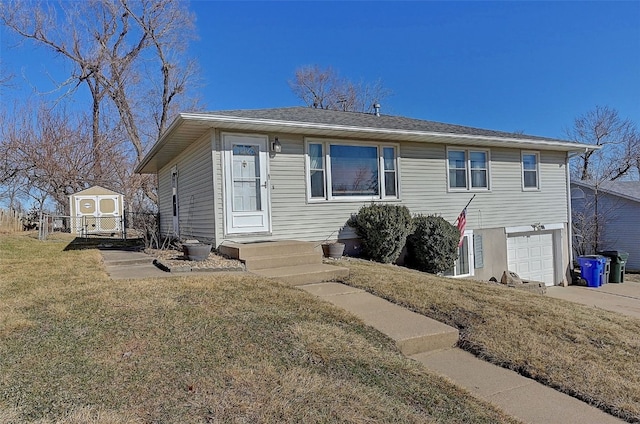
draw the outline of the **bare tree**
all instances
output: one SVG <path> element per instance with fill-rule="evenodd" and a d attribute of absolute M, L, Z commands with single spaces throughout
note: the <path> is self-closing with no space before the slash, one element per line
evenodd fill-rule
<path fill-rule="evenodd" d="M 109 110 L 110 104 L 114 107 L 137 162 L 141 159 L 147 146 L 163 132 L 174 107 L 196 74 L 195 62 L 184 59 L 186 45 L 194 36 L 194 17 L 186 8 L 186 3 L 179 0 L 91 0 L 80 2 L 61 2 L 54 6 L 49 3 L 14 0 L 0 3 L 0 20 L 17 34 L 47 48 L 73 65 L 73 69 L 67 81 L 61 84 L 71 95 L 81 86 L 86 86 L 91 96 L 92 135 L 91 140 L 94 180 L 100 181 L 106 171 L 101 166 L 106 143 L 113 143 L 104 136 L 111 128 L 105 128 L 101 114 Z"/>
<path fill-rule="evenodd" d="M 602 147 L 598 150 L 589 150 L 575 157 L 572 163 L 572 177 L 579 180 L 597 182 L 617 179 L 630 176 L 640 161 L 640 139 L 635 124 L 630 120 L 621 118 L 617 110 L 607 107 L 596 106 L 596 108 L 575 119 L 573 127 L 566 131 L 568 138 L 578 142 Z"/>
<path fill-rule="evenodd" d="M 49 108 L 41 107 L 37 110 L 25 109 L 13 114 L 13 119 L 6 121 L 2 127 L 2 138 L 0 148 L 4 160 L 0 166 L 0 173 L 3 177 L 5 185 L 15 191 L 19 191 L 24 195 L 42 202 L 47 198 L 52 198 L 61 208 L 66 205 L 68 195 L 82 188 L 91 175 L 93 164 L 90 147 L 86 140 L 90 135 L 81 132 L 82 125 L 73 124 L 70 116 L 63 112 L 53 113 Z M 107 151 L 103 158 L 114 159 L 114 152 Z M 102 164 L 109 168 L 113 168 L 113 164 Z"/>
<path fill-rule="evenodd" d="M 304 102 L 307 106 L 315 108 L 346 111 L 371 112 L 374 104 L 382 101 L 391 95 L 391 91 L 385 88 L 380 80 L 373 83 L 360 82 L 356 83 L 348 79 L 342 78 L 332 67 L 322 68 L 317 65 L 308 65 L 296 69 L 293 79 L 289 80 L 289 85 L 294 94 Z"/>
<path fill-rule="evenodd" d="M 616 208 L 602 195 L 602 188 L 607 186 L 608 182 L 623 178 L 636 178 L 635 171 L 640 171 L 640 139 L 635 124 L 630 120 L 621 118 L 617 110 L 607 107 L 597 107 L 575 119 L 573 127 L 567 131 L 567 136 L 574 141 L 599 147 L 599 149 L 588 149 L 572 159 L 571 176 L 573 180 L 582 181 L 590 186 L 585 196 L 584 190 L 580 189 L 581 196 L 577 197 L 572 196 L 572 217 L 574 237 L 574 250 L 580 255 L 596 253 L 606 241 L 604 230 L 608 222 L 614 218 Z"/>

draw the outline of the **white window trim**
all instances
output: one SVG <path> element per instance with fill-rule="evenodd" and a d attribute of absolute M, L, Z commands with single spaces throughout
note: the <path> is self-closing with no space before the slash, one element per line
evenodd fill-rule
<path fill-rule="evenodd" d="M 484 192 L 491 191 L 491 157 L 489 149 L 482 149 L 447 146 L 445 159 L 446 165 L 446 170 L 447 192 Z M 454 187 L 450 187 L 450 185 L 449 151 L 461 151 L 465 153 L 465 163 L 466 183 L 466 187 L 462 188 Z M 472 152 L 482 152 L 486 154 L 487 187 L 471 187 L 471 162 L 470 153 Z"/>
<path fill-rule="evenodd" d="M 521 159 L 520 163 L 521 167 L 521 183 L 523 191 L 540 191 L 540 153 L 537 151 L 521 151 Z M 536 187 L 525 187 L 525 179 L 524 172 L 525 174 L 524 163 L 524 155 L 535 155 L 536 159 Z"/>
<path fill-rule="evenodd" d="M 365 142 L 345 140 L 305 138 L 305 165 L 306 197 L 308 203 L 345 202 L 380 201 L 400 201 L 401 184 L 400 169 L 400 147 L 398 143 Z M 331 145 L 337 145 L 361 147 L 376 147 L 378 151 L 378 184 L 379 192 L 377 195 L 365 196 L 333 196 L 331 188 L 332 184 L 330 148 Z M 322 144 L 323 152 L 324 180 L 325 194 L 325 198 L 311 197 L 311 174 L 309 150 L 309 144 Z M 394 148 L 395 156 L 396 190 L 396 196 L 386 195 L 384 188 L 384 177 L 385 177 L 383 148 Z"/>
<path fill-rule="evenodd" d="M 449 277 L 454 278 L 465 278 L 474 276 L 474 251 L 473 230 L 465 230 L 463 237 L 467 239 L 467 252 L 468 250 L 467 258 L 469 270 L 469 273 L 465 274 L 457 274 L 457 259 L 454 264 L 453 271 L 454 271 L 453 275 L 449 275 Z"/>

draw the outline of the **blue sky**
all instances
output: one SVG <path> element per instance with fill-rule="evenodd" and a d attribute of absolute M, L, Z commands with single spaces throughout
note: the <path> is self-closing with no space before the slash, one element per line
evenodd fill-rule
<path fill-rule="evenodd" d="M 287 84 L 298 66 L 314 64 L 334 67 L 342 76 L 355 80 L 373 81 L 380 79 L 394 94 L 382 103 L 382 113 L 508 131 L 523 131 L 530 134 L 561 138 L 576 117 L 599 105 L 614 108 L 640 125 L 640 2 L 483 2 L 384 2 L 380 1 L 310 2 L 282 1 L 245 2 L 191 1 L 191 9 L 196 15 L 199 40 L 192 43 L 191 52 L 199 60 L 204 85 L 199 91 L 206 110 L 261 108 L 301 105 Z M 17 69 L 42 90 L 46 90 L 47 78 L 45 70 L 62 66 L 47 51 L 25 44 L 18 50 L 10 49 L 11 40 L 3 33 L 2 66 Z M 25 91 L 4 91 L 5 101 Z"/>

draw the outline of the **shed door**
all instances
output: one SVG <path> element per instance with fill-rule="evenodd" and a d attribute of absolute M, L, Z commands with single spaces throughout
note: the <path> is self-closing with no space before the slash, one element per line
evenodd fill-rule
<path fill-rule="evenodd" d="M 121 216 L 119 215 L 120 205 L 119 206 L 120 197 L 116 195 L 100 195 L 97 199 L 98 206 L 97 210 L 98 216 L 99 231 L 108 232 L 120 231 L 121 227 Z"/>
<path fill-rule="evenodd" d="M 119 213 L 120 209 L 120 196 L 116 195 L 99 195 L 95 196 L 76 196 L 76 205 L 75 209 L 76 213 L 76 232 L 81 233 L 108 232 L 121 231 L 121 218 Z"/>
<path fill-rule="evenodd" d="M 512 236 L 507 238 L 507 246 L 508 266 L 509 270 L 515 272 L 523 279 L 544 282 L 546 286 L 551 286 L 555 284 L 554 277 L 554 258 L 553 237 L 552 233 L 541 233 L 537 232 L 524 235 Z"/>
<path fill-rule="evenodd" d="M 256 233 L 270 232 L 270 206 L 268 180 L 268 157 L 267 144 L 268 140 L 266 136 L 240 135 L 223 134 L 225 161 L 225 218 L 227 234 Z"/>

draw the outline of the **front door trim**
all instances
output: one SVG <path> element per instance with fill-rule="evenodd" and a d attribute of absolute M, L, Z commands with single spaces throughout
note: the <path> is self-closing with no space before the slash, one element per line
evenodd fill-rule
<path fill-rule="evenodd" d="M 222 133 L 224 184 L 224 193 L 225 233 L 231 235 L 271 233 L 271 212 L 269 172 L 268 136 L 256 134 Z M 241 160 L 237 157 L 241 155 L 245 158 Z M 233 175 L 242 173 L 244 175 Z"/>

